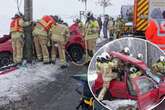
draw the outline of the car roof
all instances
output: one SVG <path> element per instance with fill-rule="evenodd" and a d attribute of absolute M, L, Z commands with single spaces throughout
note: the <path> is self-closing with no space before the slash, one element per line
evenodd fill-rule
<path fill-rule="evenodd" d="M 147 69 L 147 66 L 144 62 L 144 61 L 139 60 L 133 57 L 126 55 L 123 54 L 119 52 L 111 51 L 109 54 L 115 58 L 119 58 L 121 60 L 125 62 L 127 62 L 134 65 L 144 71 Z"/>

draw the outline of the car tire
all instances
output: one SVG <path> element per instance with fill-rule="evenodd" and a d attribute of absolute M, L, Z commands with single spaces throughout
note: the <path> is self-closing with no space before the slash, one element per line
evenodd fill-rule
<path fill-rule="evenodd" d="M 12 63 L 12 55 L 9 53 L 0 53 L 0 67 L 5 66 L 6 66 Z"/>
<path fill-rule="evenodd" d="M 84 51 L 83 53 L 83 48 L 81 46 L 77 45 L 71 45 L 68 50 L 68 52 L 70 56 L 74 62 L 80 61 L 83 57 Z"/>

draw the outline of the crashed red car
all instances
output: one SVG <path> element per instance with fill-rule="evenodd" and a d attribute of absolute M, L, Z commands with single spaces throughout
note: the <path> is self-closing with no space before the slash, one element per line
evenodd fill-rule
<path fill-rule="evenodd" d="M 68 41 L 65 46 L 66 49 L 69 55 L 71 56 L 72 60 L 76 62 L 81 60 L 82 59 L 85 52 L 85 44 L 83 39 L 84 39 L 80 31 L 79 27 L 77 23 L 75 23 L 69 27 L 70 32 L 70 36 Z"/>
<path fill-rule="evenodd" d="M 129 99 L 137 101 L 137 108 L 140 110 L 146 110 L 156 105 L 157 104 L 164 98 L 165 94 L 165 80 L 160 77 L 156 75 L 151 73 L 147 66 L 144 62 L 132 57 L 124 55 L 124 54 L 117 52 L 110 52 L 110 56 L 111 55 L 115 58 L 119 58 L 122 62 L 133 65 L 143 71 L 143 75 L 132 79 L 129 76 L 128 78 L 129 73 L 126 71 L 124 71 L 122 79 L 118 80 L 116 79 L 112 80 L 110 84 L 108 93 L 106 94 L 105 98 L 111 100 L 116 98 L 119 99 Z M 97 95 L 100 91 L 102 89 L 103 83 L 102 75 L 100 74 L 98 74 L 98 76 L 96 80 L 94 82 L 92 86 L 93 93 Z"/>
<path fill-rule="evenodd" d="M 68 54 L 71 59 L 72 60 L 76 62 L 82 59 L 83 55 L 85 51 L 85 45 L 82 34 L 80 32 L 79 28 L 77 24 L 74 24 L 69 27 L 70 32 L 70 36 L 68 41 L 65 46 L 67 54 Z M 12 61 L 12 50 L 11 39 L 10 35 L 5 35 L 1 38 L 0 39 L 0 67 L 10 64 Z"/>
<path fill-rule="evenodd" d="M 10 35 L 5 35 L 1 38 L 0 39 L 0 67 L 3 66 L 10 64 L 10 63 L 12 60 L 12 52 L 11 39 Z"/>

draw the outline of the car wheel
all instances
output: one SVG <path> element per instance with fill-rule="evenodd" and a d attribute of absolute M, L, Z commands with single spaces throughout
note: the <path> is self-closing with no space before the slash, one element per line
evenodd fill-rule
<path fill-rule="evenodd" d="M 82 60 L 83 56 L 84 53 L 82 48 L 78 45 L 72 45 L 69 49 L 68 51 L 70 56 L 71 56 L 71 57 L 73 61 L 77 62 L 81 60 Z"/>
<path fill-rule="evenodd" d="M 12 61 L 11 58 L 12 60 L 12 55 L 8 53 L 0 53 L 0 67 L 9 65 Z"/>

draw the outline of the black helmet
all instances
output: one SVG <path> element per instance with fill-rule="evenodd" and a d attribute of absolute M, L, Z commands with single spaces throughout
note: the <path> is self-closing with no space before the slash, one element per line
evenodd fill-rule
<path fill-rule="evenodd" d="M 76 18 L 75 22 L 78 23 L 80 23 L 82 21 L 78 18 Z"/>
<path fill-rule="evenodd" d="M 96 58 L 97 62 L 101 62 L 101 57 L 99 56 Z"/>
<path fill-rule="evenodd" d="M 20 17 L 21 17 L 20 13 L 16 13 L 14 16 L 14 17 L 11 18 L 14 19 Z"/>
<path fill-rule="evenodd" d="M 92 12 L 88 12 L 87 14 L 87 18 L 92 18 L 93 17 L 93 13 Z"/>
<path fill-rule="evenodd" d="M 59 18 L 57 15 L 54 15 L 53 18 L 56 22 L 60 19 Z"/>

